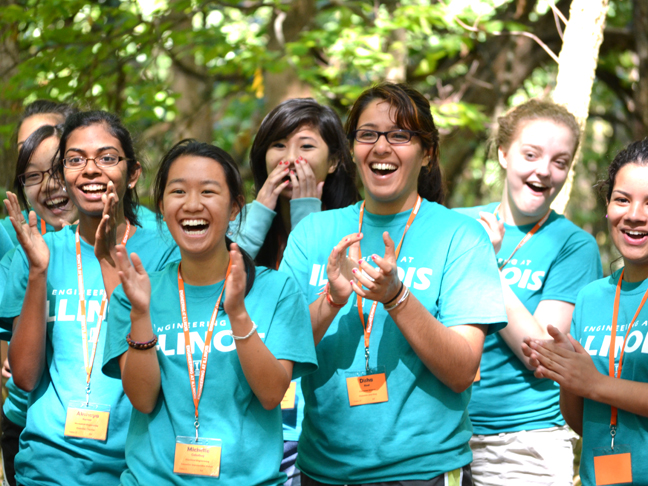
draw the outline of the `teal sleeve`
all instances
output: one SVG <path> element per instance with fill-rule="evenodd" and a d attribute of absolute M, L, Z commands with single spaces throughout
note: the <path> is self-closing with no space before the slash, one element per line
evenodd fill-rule
<path fill-rule="evenodd" d="M 0 258 L 2 257 L 11 250 L 15 247 L 8 233 L 4 227 L 0 225 Z"/>
<path fill-rule="evenodd" d="M 290 202 L 291 229 L 294 229 L 299 222 L 311 213 L 320 212 L 321 210 L 321 199 L 310 197 L 305 198 L 291 199 Z"/>
<path fill-rule="evenodd" d="M 121 379 L 121 375 L 118 358 L 127 351 L 128 347 L 126 340 L 127 333 L 130 333 L 131 325 L 130 315 L 131 305 L 123 290 L 122 284 L 114 290 L 109 304 L 107 332 L 104 353 L 104 361 L 102 367 L 103 374 L 113 378 Z"/>
<path fill-rule="evenodd" d="M 588 284 L 603 277 L 601 260 L 597 243 L 592 236 L 582 231 L 578 231 L 571 236 L 560 252 L 557 258 L 551 267 L 546 277 L 542 293 L 542 300 L 557 300 L 575 304 L 579 291 Z"/>
<path fill-rule="evenodd" d="M 265 240 L 267 234 L 277 213 L 255 200 L 250 204 L 246 205 L 235 221 L 230 224 L 229 229 L 231 234 L 232 240 L 241 246 L 252 258 L 256 257 Z"/>
<path fill-rule="evenodd" d="M 20 314 L 22 307 L 26 291 L 29 271 L 29 266 L 22 248 L 18 248 L 14 254 L 9 267 L 8 274 L 12 277 L 7 279 L 0 307 L 0 327 L 7 330 L 11 331 L 13 327 L 13 319 Z"/>

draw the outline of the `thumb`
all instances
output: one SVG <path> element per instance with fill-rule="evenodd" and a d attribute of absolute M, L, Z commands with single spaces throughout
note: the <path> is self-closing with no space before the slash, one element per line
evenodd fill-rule
<path fill-rule="evenodd" d="M 559 329 L 552 325 L 548 325 L 547 330 L 550 336 L 557 342 L 568 342 L 568 340 L 566 336 Z"/>
<path fill-rule="evenodd" d="M 589 354 L 583 347 L 580 343 L 580 342 L 576 340 L 569 334 L 568 333 L 567 337 L 573 346 L 576 352 L 580 354 L 585 354 L 589 355 Z"/>
<path fill-rule="evenodd" d="M 395 245 L 388 232 L 386 230 L 383 234 L 383 239 L 385 246 L 385 259 L 389 259 L 392 258 L 394 262 L 396 260 L 395 249 Z"/>

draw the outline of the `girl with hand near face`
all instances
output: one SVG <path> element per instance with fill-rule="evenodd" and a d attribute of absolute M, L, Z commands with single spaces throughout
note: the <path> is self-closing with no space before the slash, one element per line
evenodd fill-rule
<path fill-rule="evenodd" d="M 104 376 L 94 362 L 101 363 L 106 332 L 102 327 L 108 300 L 119 279 L 115 263 L 115 247 L 118 240 L 134 251 L 147 248 L 141 265 L 152 270 L 160 268 L 178 251 L 162 243 L 156 233 L 137 227 L 135 186 L 141 170 L 135 154 L 130 135 L 116 116 L 103 112 L 85 112 L 72 115 L 66 120 L 58 149 L 60 160 L 55 172 L 63 182 L 68 196 L 79 211 L 78 224 L 67 226 L 58 232 L 41 235 L 33 212 L 24 220 L 15 194 L 9 194 L 5 203 L 21 246 L 13 258 L 0 312 L 1 324 L 13 332 L 9 358 L 16 386 L 30 392 L 26 426 L 20 438 L 20 450 L 15 461 L 17 482 L 24 486 L 74 483 L 79 485 L 118 484 L 120 474 L 125 467 L 124 450 L 126 431 L 131 409 L 119 380 Z"/>
<path fill-rule="evenodd" d="M 291 233 L 280 269 L 295 276 L 309 302 L 319 366 L 318 371 L 302 379 L 306 407 L 296 466 L 302 471 L 302 485 L 341 484 L 408 484 L 417 485 L 470 484 L 469 464 L 472 458 L 468 444 L 471 428 L 467 413 L 471 385 L 479 364 L 484 335 L 501 327 L 506 320 L 492 246 L 477 222 L 440 206 L 443 195 L 438 158 L 438 132 L 431 117 L 429 101 L 420 93 L 405 85 L 385 83 L 366 90 L 354 104 L 345 127 L 365 190 L 366 200 L 351 207 L 310 215 Z"/>
<path fill-rule="evenodd" d="M 265 117 L 254 140 L 250 155 L 250 164 L 257 193 L 256 201 L 245 207 L 240 230 L 236 232 L 236 225 L 231 226 L 234 239 L 261 265 L 277 268 L 281 260 L 289 233 L 306 215 L 325 209 L 337 209 L 355 203 L 359 198 L 355 183 L 355 170 L 340 120 L 331 108 L 319 104 L 312 99 L 290 99 L 280 104 Z"/>
<path fill-rule="evenodd" d="M 580 130 L 574 117 L 564 108 L 550 102 L 532 100 L 513 109 L 500 119 L 496 143 L 499 161 L 506 174 L 502 200 L 485 206 L 458 210 L 479 219 L 489 235 L 496 250 L 509 323 L 502 331 L 486 338 L 480 370 L 480 378 L 474 385 L 469 409 L 475 435 L 471 441 L 474 458 L 472 468 L 475 485 L 498 485 L 512 483 L 547 485 L 571 485 L 573 477 L 573 449 L 574 435 L 565 425 L 559 409 L 559 389 L 551 383 L 535 378 L 527 357 L 522 354 L 521 344 L 525 337 L 548 339 L 547 327 L 550 323 L 565 332 L 569 329 L 578 290 L 602 275 L 598 246 L 593 237 L 550 209 L 551 204 L 565 183 L 579 140 Z"/>
<path fill-rule="evenodd" d="M 607 187 L 607 215 L 611 239 L 622 256 L 624 266 L 608 277 L 589 284 L 578 295 L 569 334 L 555 326 L 549 326 L 550 341 L 526 339 L 523 348 L 538 377 L 556 381 L 560 386 L 560 407 L 566 421 L 583 439 L 580 467 L 580 475 L 583 486 L 599 484 L 621 484 L 648 485 L 648 465 L 644 446 L 648 440 L 648 361 L 645 349 L 648 308 L 644 306 L 648 292 L 648 140 L 631 143 L 617 155 L 608 169 L 608 178 L 602 185 Z"/>
<path fill-rule="evenodd" d="M 156 180 L 156 204 L 181 252 L 181 261 L 149 276 L 134 253 L 131 264 L 124 249 L 119 246 L 117 258 L 122 286 L 117 289 L 111 302 L 104 372 L 121 379 L 134 408 L 126 446 L 127 469 L 121 477 L 122 485 L 185 484 L 191 474 L 191 484 L 213 484 L 214 478 L 227 485 L 279 485 L 287 478 L 279 470 L 282 454 L 282 431 L 280 402 L 292 378 L 317 368 L 306 302 L 295 282 L 284 274 L 261 267 L 255 268 L 251 259 L 226 237 L 229 223 L 237 217 L 244 200 L 241 177 L 230 155 L 215 146 L 186 140 L 174 146 L 163 159 Z M 203 468 L 182 459 L 199 453 L 205 462 Z"/>

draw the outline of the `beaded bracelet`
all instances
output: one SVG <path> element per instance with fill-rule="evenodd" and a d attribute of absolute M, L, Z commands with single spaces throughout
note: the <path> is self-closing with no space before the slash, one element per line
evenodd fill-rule
<path fill-rule="evenodd" d="M 389 311 L 393 310 L 405 301 L 408 297 L 410 293 L 409 288 L 405 286 L 405 291 L 402 297 L 394 304 L 388 306 L 384 304 L 384 310 Z"/>
<path fill-rule="evenodd" d="M 158 342 L 158 337 L 156 336 L 151 340 L 147 342 L 137 342 L 133 340 L 130 333 L 126 337 L 127 342 L 130 347 L 139 350 L 145 350 L 153 348 Z"/>
<path fill-rule="evenodd" d="M 238 336 L 234 335 L 232 331 L 230 331 L 230 334 L 233 339 L 238 341 L 239 340 L 244 340 L 249 338 L 257 329 L 257 325 L 253 322 L 253 326 L 249 333 L 247 335 L 243 336 Z"/>
<path fill-rule="evenodd" d="M 330 287 L 328 282 L 327 282 L 325 290 L 326 299 L 328 303 L 331 307 L 339 309 L 345 306 L 347 302 L 341 303 L 343 304 L 339 304 L 333 301 L 330 294 Z"/>

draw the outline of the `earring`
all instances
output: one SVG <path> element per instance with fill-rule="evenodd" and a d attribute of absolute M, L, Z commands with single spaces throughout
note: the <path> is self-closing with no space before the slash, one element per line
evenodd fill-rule
<path fill-rule="evenodd" d="M 132 189 L 133 185 L 134 184 L 129 184 L 128 187 L 130 189 Z"/>

